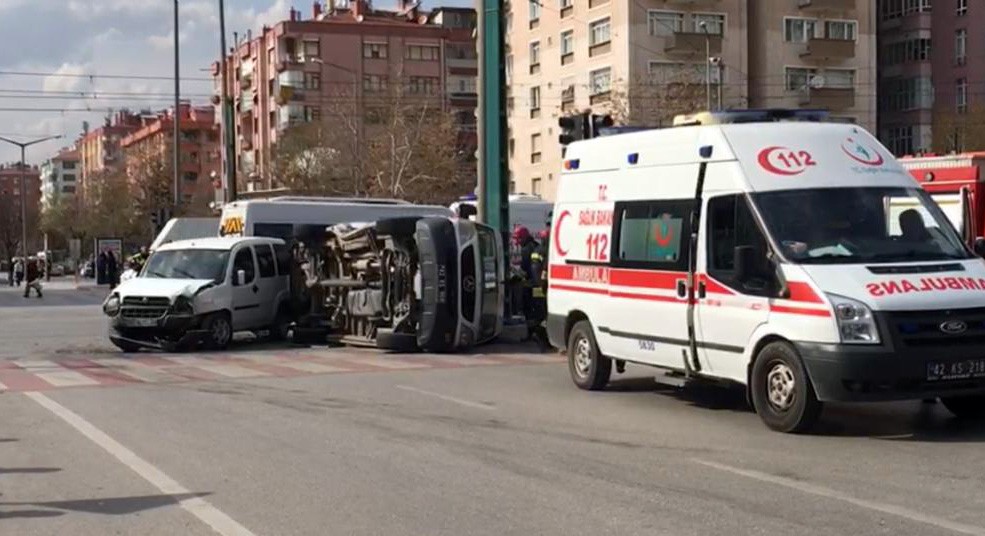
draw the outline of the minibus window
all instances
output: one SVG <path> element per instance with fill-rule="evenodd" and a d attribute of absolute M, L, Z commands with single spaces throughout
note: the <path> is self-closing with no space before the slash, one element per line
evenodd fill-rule
<path fill-rule="evenodd" d="M 674 270 L 685 270 L 687 255 L 688 219 L 693 202 L 687 201 L 648 201 L 638 202 L 617 203 L 616 212 L 618 220 L 614 239 L 616 243 L 614 263 L 618 265 L 646 267 Z"/>
<path fill-rule="evenodd" d="M 820 264 L 925 261 L 970 258 L 970 254 L 947 218 L 926 192 L 918 188 L 888 187 L 864 187 L 791 190 L 759 193 L 752 196 L 769 231 L 786 259 L 792 262 L 807 264 Z"/>

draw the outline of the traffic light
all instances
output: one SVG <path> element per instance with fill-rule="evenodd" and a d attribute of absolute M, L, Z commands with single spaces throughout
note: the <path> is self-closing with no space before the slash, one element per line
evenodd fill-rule
<path fill-rule="evenodd" d="M 583 114 L 561 117 L 559 117 L 558 124 L 561 130 L 559 137 L 559 142 L 562 146 L 566 146 L 575 141 L 585 139 L 586 129 L 586 116 Z"/>
<path fill-rule="evenodd" d="M 588 127 L 587 138 L 595 138 L 602 135 L 602 129 L 611 127 L 615 124 L 612 116 L 605 114 L 587 114 L 586 121 Z"/>

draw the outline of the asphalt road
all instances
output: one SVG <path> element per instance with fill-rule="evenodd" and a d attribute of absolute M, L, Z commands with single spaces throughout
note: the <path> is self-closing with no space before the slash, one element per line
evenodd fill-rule
<path fill-rule="evenodd" d="M 985 535 L 985 426 L 955 422 L 940 405 L 909 403 L 829 407 L 818 432 L 808 436 L 781 435 L 766 430 L 738 394 L 711 388 L 678 388 L 656 385 L 646 369 L 631 369 L 603 393 L 586 393 L 572 387 L 565 365 L 557 358 L 499 346 L 471 356 L 385 356 L 369 352 L 321 348 L 301 349 L 244 344 L 224 355 L 122 357 L 99 340 L 104 326 L 96 305 L 78 305 L 68 289 L 63 304 L 37 301 L 15 307 L 0 295 L 0 379 L 24 375 L 14 364 L 61 384 L 0 394 L 0 534 L 80 534 L 547 535 L 552 534 L 781 535 Z M 122 361 L 185 379 L 75 386 L 56 367 L 104 366 Z M 38 348 L 23 341 L 54 337 Z M 73 368 L 69 371 L 94 376 L 92 368 Z M 274 374 L 291 368 L 304 374 Z"/>

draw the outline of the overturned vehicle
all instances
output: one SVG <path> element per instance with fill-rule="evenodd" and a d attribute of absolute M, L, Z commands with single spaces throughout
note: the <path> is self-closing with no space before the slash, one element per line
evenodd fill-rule
<path fill-rule="evenodd" d="M 403 352 L 409 351 L 453 352 L 496 338 L 502 329 L 504 267 L 502 240 L 492 227 L 475 222 L 445 217 L 403 217 L 381 220 L 372 224 L 338 224 L 327 228 L 321 251 L 313 251 L 308 270 L 308 287 L 321 330 L 331 341 Z"/>

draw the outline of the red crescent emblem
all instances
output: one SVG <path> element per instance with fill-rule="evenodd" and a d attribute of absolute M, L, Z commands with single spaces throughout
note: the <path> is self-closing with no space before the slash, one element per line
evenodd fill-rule
<path fill-rule="evenodd" d="M 793 170 L 786 170 L 778 168 L 771 162 L 770 158 L 774 152 L 782 150 L 789 151 L 788 148 L 780 146 L 773 146 L 763 149 L 758 155 L 758 162 L 761 167 L 770 173 L 787 176 L 792 176 L 801 174 L 806 168 L 802 168 Z"/>
<path fill-rule="evenodd" d="M 673 238 L 673 234 L 669 227 L 662 222 L 661 222 L 660 226 L 655 229 L 654 239 L 659 246 L 663 247 L 667 247 L 671 242 Z"/>
<path fill-rule="evenodd" d="M 567 256 L 568 250 L 562 249 L 559 237 L 562 224 L 565 218 L 571 216 L 570 211 L 564 210 L 559 216 L 554 227 L 554 234 L 553 239 L 556 252 L 562 257 Z"/>

